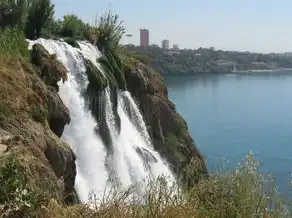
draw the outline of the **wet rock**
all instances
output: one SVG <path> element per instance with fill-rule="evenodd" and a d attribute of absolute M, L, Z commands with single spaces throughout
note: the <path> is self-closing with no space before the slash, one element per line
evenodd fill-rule
<path fill-rule="evenodd" d="M 64 130 L 65 125 L 70 123 L 70 117 L 68 108 L 64 105 L 61 99 L 57 93 L 53 91 L 49 90 L 48 89 L 46 101 L 48 108 L 48 122 L 51 129 L 58 137 L 61 137 Z"/>
<path fill-rule="evenodd" d="M 57 83 L 62 79 L 63 82 L 67 80 L 67 70 L 62 63 L 57 60 L 55 55 L 50 55 L 48 51 L 41 45 L 36 43 L 33 47 L 31 54 L 31 59 L 33 64 L 39 67 L 41 71 L 41 77 L 45 82 L 46 84 L 56 88 L 58 91 L 58 87 Z"/>

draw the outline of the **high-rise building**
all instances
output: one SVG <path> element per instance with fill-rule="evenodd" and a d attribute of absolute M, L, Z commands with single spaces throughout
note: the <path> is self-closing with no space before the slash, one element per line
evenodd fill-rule
<path fill-rule="evenodd" d="M 149 30 L 147 29 L 140 29 L 140 46 L 144 48 L 148 47 L 149 45 Z"/>
<path fill-rule="evenodd" d="M 165 49 L 169 49 L 169 40 L 166 40 L 166 39 L 162 41 L 162 48 Z"/>

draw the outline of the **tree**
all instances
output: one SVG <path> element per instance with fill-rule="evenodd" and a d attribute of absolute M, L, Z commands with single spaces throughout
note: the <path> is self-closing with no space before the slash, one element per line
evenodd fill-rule
<path fill-rule="evenodd" d="M 78 38 L 82 37 L 83 39 L 83 33 L 86 27 L 86 24 L 80 19 L 75 15 L 65 15 L 63 19 L 62 26 L 62 30 L 61 32 L 62 36 L 76 38 Z"/>
<path fill-rule="evenodd" d="M 1 28 L 18 26 L 23 29 L 25 19 L 27 14 L 27 10 L 29 6 L 31 1 L 25 0 L 1 0 L 0 3 L 0 26 Z"/>
<path fill-rule="evenodd" d="M 32 0 L 32 3 L 28 11 L 28 15 L 26 25 L 25 31 L 26 37 L 30 39 L 39 38 L 41 33 L 42 28 L 46 25 L 48 21 L 53 19 L 54 15 L 54 4 L 52 4 L 50 0 Z"/>

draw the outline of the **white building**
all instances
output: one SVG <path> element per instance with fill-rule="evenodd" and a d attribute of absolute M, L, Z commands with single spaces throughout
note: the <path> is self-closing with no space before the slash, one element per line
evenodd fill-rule
<path fill-rule="evenodd" d="M 169 44 L 170 44 L 169 40 L 166 40 L 166 39 L 162 41 L 162 48 L 165 49 L 169 49 Z"/>

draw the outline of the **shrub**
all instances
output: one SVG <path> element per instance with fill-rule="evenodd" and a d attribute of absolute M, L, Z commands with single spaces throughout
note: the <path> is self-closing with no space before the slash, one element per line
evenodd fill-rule
<path fill-rule="evenodd" d="M 125 28 L 122 25 L 123 21 L 119 21 L 119 17 L 118 15 L 114 15 L 110 10 L 108 13 L 100 17 L 99 21 L 97 25 L 98 30 L 99 34 L 98 36 L 97 45 L 100 51 L 104 53 L 108 53 L 116 49 L 119 44 L 120 40 L 125 32 Z"/>

